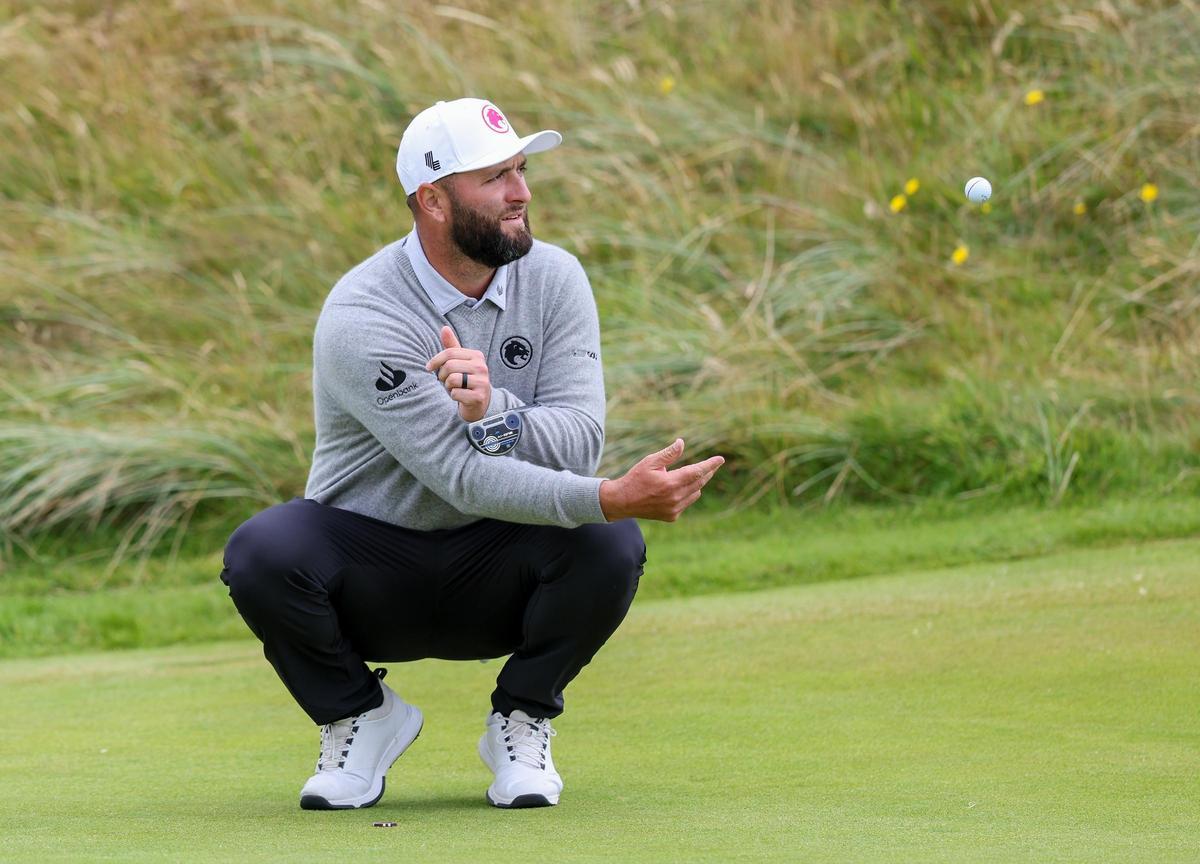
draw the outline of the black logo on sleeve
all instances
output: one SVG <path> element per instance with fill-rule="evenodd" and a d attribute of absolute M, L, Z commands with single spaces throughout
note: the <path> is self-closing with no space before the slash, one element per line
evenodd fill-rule
<path fill-rule="evenodd" d="M 380 377 L 375 381 L 375 386 L 377 390 L 385 392 L 393 390 L 400 386 L 406 379 L 406 373 L 402 370 L 392 368 L 385 362 L 381 361 L 380 365 L 381 371 Z"/>
<path fill-rule="evenodd" d="M 375 402 L 380 406 L 387 405 L 396 399 L 417 389 L 419 385 L 416 381 L 410 382 L 407 386 L 401 387 L 408 375 L 402 370 L 393 367 L 381 360 L 380 365 L 380 374 L 374 383 L 375 389 L 388 395 L 377 396 Z"/>
<path fill-rule="evenodd" d="M 530 362 L 532 355 L 532 347 L 528 340 L 519 336 L 512 336 L 505 340 L 501 347 L 501 359 L 509 368 L 516 369 L 524 368 Z"/>

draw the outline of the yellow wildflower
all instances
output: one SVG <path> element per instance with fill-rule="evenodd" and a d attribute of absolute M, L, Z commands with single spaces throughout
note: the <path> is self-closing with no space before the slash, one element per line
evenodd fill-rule
<path fill-rule="evenodd" d="M 905 183 L 904 192 L 908 197 L 914 194 L 920 189 L 920 181 L 916 178 L 911 178 Z"/>
<path fill-rule="evenodd" d="M 907 197 L 902 194 L 898 194 L 891 199 L 889 206 L 891 212 L 898 213 L 906 207 L 907 203 Z"/>
<path fill-rule="evenodd" d="M 954 250 L 951 256 L 952 264 L 959 265 L 965 263 L 969 256 L 969 251 L 968 247 L 960 243 Z"/>
<path fill-rule="evenodd" d="M 1150 203 L 1156 200 L 1159 194 L 1157 185 L 1151 183 L 1147 183 L 1142 186 L 1140 193 L 1141 199 L 1146 203 Z"/>
<path fill-rule="evenodd" d="M 1039 104 L 1044 101 L 1045 97 L 1044 91 L 1040 89 L 1032 89 L 1025 94 L 1024 99 L 1024 104 L 1028 106 L 1033 106 Z"/>
<path fill-rule="evenodd" d="M 1077 216 L 1082 216 L 1086 214 L 1087 210 L 1086 204 L 1082 201 L 1077 201 L 1073 207 L 1073 213 Z"/>
<path fill-rule="evenodd" d="M 984 201 L 979 208 L 981 213 L 986 214 L 991 213 L 992 207 L 990 201 Z"/>
<path fill-rule="evenodd" d="M 671 76 L 668 75 L 661 78 L 658 86 L 660 91 L 663 95 L 668 95 L 675 89 L 676 83 L 675 79 Z"/>

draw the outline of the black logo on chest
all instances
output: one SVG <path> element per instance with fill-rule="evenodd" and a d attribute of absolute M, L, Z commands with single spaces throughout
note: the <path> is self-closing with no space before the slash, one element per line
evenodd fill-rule
<path fill-rule="evenodd" d="M 522 369 L 530 362 L 532 355 L 532 346 L 528 340 L 519 336 L 511 336 L 503 342 L 501 348 L 501 358 L 505 365 L 513 369 Z"/>

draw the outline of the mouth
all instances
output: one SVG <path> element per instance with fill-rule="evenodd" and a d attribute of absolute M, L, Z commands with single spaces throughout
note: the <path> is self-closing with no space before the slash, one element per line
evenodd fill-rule
<path fill-rule="evenodd" d="M 506 222 L 521 221 L 524 216 L 524 210 L 502 217 L 501 221 Z"/>

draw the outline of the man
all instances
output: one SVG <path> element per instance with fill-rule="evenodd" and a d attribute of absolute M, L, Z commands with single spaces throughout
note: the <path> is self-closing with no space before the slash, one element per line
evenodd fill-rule
<path fill-rule="evenodd" d="M 555 805 L 563 787 L 550 753 L 551 720 L 563 711 L 563 690 L 618 627 L 635 595 L 646 549 L 635 517 L 672 521 L 697 498 L 723 458 L 667 470 L 683 453 L 681 438 L 615 480 L 592 476 L 601 458 L 605 410 L 598 319 L 588 280 L 574 256 L 531 237 L 525 157 L 558 145 L 562 136 L 549 130 L 520 138 L 497 107 L 477 98 L 438 103 L 415 116 L 400 143 L 396 166 L 415 222 L 413 232 L 359 264 L 334 285 L 317 322 L 314 341 L 315 450 L 305 497 L 272 507 L 241 525 L 228 541 L 222 580 L 292 696 L 322 730 L 317 772 L 301 788 L 301 808 L 341 809 L 371 806 L 381 798 L 387 770 L 421 732 L 422 713 L 391 690 L 363 662 L 510 657 L 499 674 L 478 752 L 494 776 L 485 797 L 501 808 Z M 520 407 L 520 436 L 510 455 L 498 457 L 471 446 L 467 424 Z"/>

